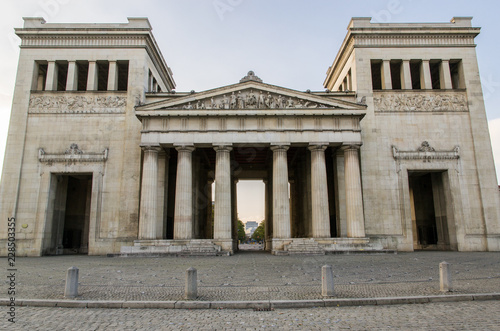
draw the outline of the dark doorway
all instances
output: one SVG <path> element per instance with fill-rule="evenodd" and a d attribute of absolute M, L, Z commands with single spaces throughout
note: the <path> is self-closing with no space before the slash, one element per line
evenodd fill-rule
<path fill-rule="evenodd" d="M 454 228 L 452 219 L 448 215 L 450 214 L 448 201 L 446 201 L 451 199 L 448 195 L 447 172 L 418 172 L 409 172 L 409 182 L 413 231 L 414 249 L 420 250 L 424 249 L 429 250 L 447 250 L 456 249 L 456 244 L 454 239 Z"/>
<path fill-rule="evenodd" d="M 53 199 L 53 217 L 50 242 L 49 246 L 44 250 L 45 254 L 88 254 L 90 213 L 92 189 L 92 175 L 88 174 L 80 174 L 62 175 L 54 174 L 52 178 L 50 198 Z"/>

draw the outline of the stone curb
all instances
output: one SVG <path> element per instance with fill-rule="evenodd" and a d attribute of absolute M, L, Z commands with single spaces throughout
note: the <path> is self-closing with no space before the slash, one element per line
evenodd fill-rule
<path fill-rule="evenodd" d="M 275 300 L 253 301 L 102 301 L 31 299 L 16 299 L 16 306 L 27 307 L 50 307 L 73 308 L 99 308 L 122 309 L 253 309 L 260 310 L 295 308 L 330 307 L 365 306 L 368 305 L 391 305 L 432 303 L 449 302 L 472 301 L 500 300 L 500 293 L 488 293 L 486 294 L 469 294 L 447 295 L 423 296 L 395 297 L 367 298 L 339 299 L 297 300 Z M 0 306 L 9 306 L 11 300 L 7 299 L 0 299 Z"/>

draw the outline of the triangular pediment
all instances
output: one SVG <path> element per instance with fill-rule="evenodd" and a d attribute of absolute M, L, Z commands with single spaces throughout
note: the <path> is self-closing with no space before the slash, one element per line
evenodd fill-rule
<path fill-rule="evenodd" d="M 201 92 L 180 96 L 174 96 L 164 100 L 136 107 L 136 111 L 173 110 L 216 110 L 220 111 L 227 110 L 268 110 L 291 109 L 319 109 L 317 108 L 330 109 L 355 110 L 365 109 L 365 106 L 355 103 L 305 92 L 298 91 L 264 83 L 252 80 Z"/>

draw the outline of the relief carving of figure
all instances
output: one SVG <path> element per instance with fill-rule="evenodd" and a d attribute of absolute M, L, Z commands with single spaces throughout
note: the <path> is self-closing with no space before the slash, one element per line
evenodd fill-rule
<path fill-rule="evenodd" d="M 293 108 L 294 106 L 294 102 L 290 96 L 288 100 L 287 99 L 286 107 L 289 108 Z"/>
<path fill-rule="evenodd" d="M 201 109 L 205 109 L 205 104 L 202 100 L 198 100 L 196 105 L 196 109 L 200 110 Z"/>
<path fill-rule="evenodd" d="M 264 109 L 265 107 L 265 98 L 263 92 L 264 91 L 260 91 L 258 102 L 258 108 L 260 109 Z"/>
<path fill-rule="evenodd" d="M 234 92 L 232 92 L 230 101 L 230 109 L 236 109 L 237 107 L 237 98 Z"/>
<path fill-rule="evenodd" d="M 268 108 L 273 108 L 274 105 L 274 101 L 272 96 L 271 95 L 269 91 L 265 100 L 265 106 Z"/>
<path fill-rule="evenodd" d="M 184 104 L 183 109 L 188 110 L 192 110 L 193 108 L 192 104 L 191 103 L 190 101 L 187 106 L 186 104 L 185 106 Z"/>
<path fill-rule="evenodd" d="M 257 99 L 254 93 L 253 94 L 253 90 L 251 90 L 247 96 L 246 101 L 247 107 L 248 107 L 252 108 L 256 106 L 257 100 Z"/>
<path fill-rule="evenodd" d="M 211 97 L 210 102 L 210 108 L 212 109 L 216 109 L 217 107 L 217 105 L 213 97 Z"/>
<path fill-rule="evenodd" d="M 284 98 L 280 95 L 279 94 L 277 101 L 277 108 L 284 108 Z"/>
<path fill-rule="evenodd" d="M 229 102 L 229 98 L 225 95 L 224 94 L 222 101 L 222 108 L 228 110 L 226 109 L 230 109 L 229 106 L 230 106 Z"/>
<path fill-rule="evenodd" d="M 237 99 L 238 103 L 238 107 L 239 109 L 243 109 L 245 108 L 244 99 L 241 93 L 241 91 L 239 91 L 238 94 Z"/>

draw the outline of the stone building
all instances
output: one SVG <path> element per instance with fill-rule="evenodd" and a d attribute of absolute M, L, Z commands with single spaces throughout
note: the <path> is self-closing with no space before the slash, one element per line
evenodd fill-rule
<path fill-rule="evenodd" d="M 275 254 L 316 253 L 358 250 L 400 250 L 432 249 L 468 251 L 500 251 L 499 196 L 474 44 L 480 29 L 471 26 L 471 18 L 457 17 L 449 23 L 423 24 L 374 24 L 367 18 L 352 18 L 347 35 L 327 74 L 323 92 L 302 92 L 268 84 L 251 72 L 234 84 L 200 92 L 177 93 L 172 75 L 155 41 L 147 18 L 129 18 L 128 24 L 50 24 L 39 18 L 26 18 L 24 27 L 15 30 L 22 43 L 0 193 L 0 219 L 15 217 L 17 254 L 32 256 L 54 254 L 231 254 L 236 251 L 236 181 L 253 178 L 265 181 L 266 221 L 266 249 Z M 8 222 L 0 222 L 0 254 L 7 255 Z"/>

